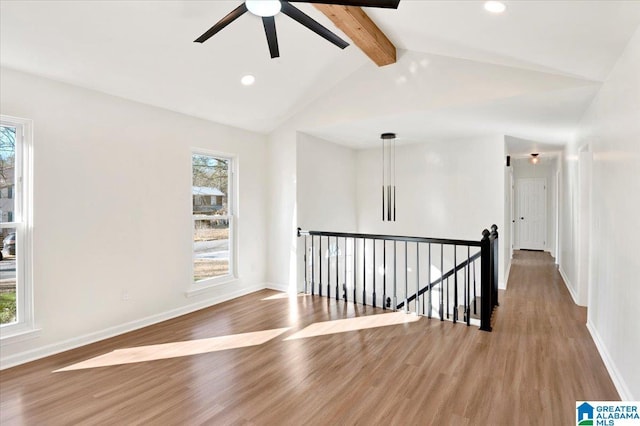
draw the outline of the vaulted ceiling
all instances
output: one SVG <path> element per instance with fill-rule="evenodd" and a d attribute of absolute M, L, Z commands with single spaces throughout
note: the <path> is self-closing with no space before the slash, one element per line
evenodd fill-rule
<path fill-rule="evenodd" d="M 452 139 L 484 134 L 508 134 L 519 138 L 549 143 L 565 142 L 640 23 L 640 1 L 507 1 L 507 11 L 500 16 L 487 13 L 480 2 L 402 0 L 398 9 L 364 9 L 398 48 L 398 63 L 378 68 L 353 45 L 342 51 L 289 18 L 276 15 L 281 58 L 270 59 L 260 18 L 247 13 L 202 45 L 192 41 L 237 5 L 240 1 L 50 1 L 36 2 L 0 2 L 0 65 L 213 121 L 268 134 L 289 120 L 302 130 L 351 146 L 366 147 L 383 131 L 394 131 L 407 140 Z M 328 18 L 309 4 L 297 4 L 304 12 L 346 39 Z M 241 76 L 248 73 L 256 76 L 256 83 L 251 88 L 240 85 Z"/>

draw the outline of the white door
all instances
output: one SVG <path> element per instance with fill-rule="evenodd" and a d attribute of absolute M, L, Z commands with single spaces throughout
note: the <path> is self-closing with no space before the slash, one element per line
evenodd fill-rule
<path fill-rule="evenodd" d="M 518 236 L 518 247 L 524 249 L 543 250 L 546 246 L 546 182 L 544 178 L 521 178 L 516 180 L 516 215 L 515 220 Z"/>

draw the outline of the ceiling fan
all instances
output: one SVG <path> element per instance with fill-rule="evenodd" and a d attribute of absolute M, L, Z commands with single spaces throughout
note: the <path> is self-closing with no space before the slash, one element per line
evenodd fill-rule
<path fill-rule="evenodd" d="M 289 3 L 295 2 L 314 3 L 333 5 L 386 8 L 392 8 L 397 9 L 400 0 L 288 0 L 247 0 L 223 18 L 193 42 L 203 43 L 248 11 L 253 14 L 262 18 L 270 52 L 271 58 L 279 57 L 279 51 L 274 16 L 281 12 L 342 49 L 350 45 L 341 38 L 294 6 Z"/>

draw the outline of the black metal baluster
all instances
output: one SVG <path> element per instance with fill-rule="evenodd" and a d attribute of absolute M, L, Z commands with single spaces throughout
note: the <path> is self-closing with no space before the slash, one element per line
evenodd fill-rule
<path fill-rule="evenodd" d="M 457 246 L 455 245 L 453 246 L 454 256 L 453 266 L 454 280 L 454 298 L 453 321 L 455 324 L 458 319 L 458 311 L 459 307 L 458 296 L 458 275 L 456 270 L 457 264 Z"/>
<path fill-rule="evenodd" d="M 347 273 L 348 245 L 348 240 L 346 236 L 344 239 L 344 271 L 343 292 L 343 298 L 346 304 L 347 300 Z"/>
<path fill-rule="evenodd" d="M 315 279 L 315 270 L 314 251 L 314 238 L 312 234 L 311 239 L 311 255 L 310 259 L 311 265 L 311 293 L 312 297 L 314 295 Z"/>
<path fill-rule="evenodd" d="M 357 263 L 356 250 L 357 244 L 355 236 L 353 239 L 353 303 L 356 304 L 357 302 L 356 294 L 357 272 Z"/>
<path fill-rule="evenodd" d="M 322 297 L 322 237 L 320 234 L 319 239 L 319 251 L 318 258 L 319 264 L 318 262 L 319 268 L 319 274 L 318 291 L 318 295 Z"/>
<path fill-rule="evenodd" d="M 304 264 L 304 292 L 306 295 L 307 291 L 307 271 L 308 267 L 307 262 L 307 236 L 305 236 L 304 239 L 304 254 L 303 258 Z"/>
<path fill-rule="evenodd" d="M 467 303 L 466 294 L 467 294 L 466 290 L 467 286 L 467 270 L 468 263 L 462 268 L 463 276 L 463 286 L 462 290 L 463 294 L 462 293 L 463 305 L 463 316 L 462 321 L 466 323 L 466 317 L 467 311 L 466 313 Z"/>
<path fill-rule="evenodd" d="M 446 304 L 446 315 L 447 319 L 450 319 L 449 309 L 450 305 L 450 299 L 449 301 L 450 296 L 449 277 L 447 277 L 446 282 L 447 291 Z"/>
<path fill-rule="evenodd" d="M 372 240 L 373 262 L 373 282 L 372 305 L 375 309 L 376 305 L 376 277 L 377 273 L 376 268 L 376 260 L 375 256 L 376 250 L 376 240 L 374 239 Z"/>
<path fill-rule="evenodd" d="M 416 296 L 415 300 L 416 314 L 418 315 L 420 314 L 419 309 L 420 291 L 419 272 L 420 268 L 419 255 L 419 244 L 417 241 L 416 246 Z"/>
<path fill-rule="evenodd" d="M 470 287 L 469 289 L 470 283 L 470 248 L 471 247 L 467 246 L 467 254 L 466 277 L 465 282 L 466 290 L 465 305 L 465 309 L 467 325 L 470 326 Z"/>
<path fill-rule="evenodd" d="M 383 309 L 384 311 L 387 307 L 386 284 L 386 240 L 383 240 Z"/>
<path fill-rule="evenodd" d="M 404 242 L 405 254 L 405 266 L 404 270 L 405 280 L 405 303 L 404 305 L 405 309 L 405 313 L 408 313 L 408 263 L 407 242 L 407 241 Z"/>
<path fill-rule="evenodd" d="M 427 281 L 429 286 L 428 291 L 429 291 L 428 296 L 428 310 L 427 312 L 428 318 L 432 318 L 432 290 L 433 284 L 432 286 L 431 271 L 431 243 L 429 243 L 428 246 L 428 260 Z"/>
<path fill-rule="evenodd" d="M 396 311 L 397 309 L 397 243 L 395 239 L 394 241 L 394 270 L 393 291 L 393 310 Z"/>
<path fill-rule="evenodd" d="M 335 300 L 338 301 L 339 299 L 339 256 L 340 252 L 339 247 L 339 239 L 340 238 L 336 237 L 336 266 L 335 264 L 336 269 L 336 273 L 335 294 Z"/>
<path fill-rule="evenodd" d="M 331 298 L 330 293 L 331 277 L 330 264 L 330 260 L 332 256 L 330 235 L 327 238 L 327 298 L 329 299 Z"/>
<path fill-rule="evenodd" d="M 444 277 L 443 254 L 444 250 L 443 249 L 443 244 L 439 244 L 441 245 L 441 254 L 440 252 L 441 257 L 440 280 L 440 317 L 441 321 L 444 321 L 444 290 L 445 288 L 443 275 Z"/>
<path fill-rule="evenodd" d="M 366 239 L 363 239 L 363 287 L 362 304 L 366 306 Z"/>
<path fill-rule="evenodd" d="M 474 258 L 473 265 L 473 295 L 474 299 L 473 300 L 473 304 L 474 314 L 477 315 L 477 304 L 476 285 L 476 261 Z"/>

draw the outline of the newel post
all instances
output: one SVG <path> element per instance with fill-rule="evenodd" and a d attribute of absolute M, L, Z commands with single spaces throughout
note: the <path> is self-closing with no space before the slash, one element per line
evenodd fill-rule
<path fill-rule="evenodd" d="M 493 306 L 499 306 L 498 299 L 499 277 L 499 242 L 498 227 L 494 223 L 491 227 L 491 236 L 490 236 L 492 247 L 492 254 L 493 260 L 492 264 L 493 272 Z"/>
<path fill-rule="evenodd" d="M 491 269 L 492 263 L 490 233 L 486 228 L 482 233 L 483 237 L 481 241 L 481 323 L 480 330 L 487 331 L 491 331 L 491 316 L 493 307 L 492 298 L 492 273 Z"/>

